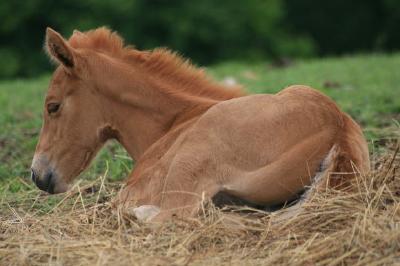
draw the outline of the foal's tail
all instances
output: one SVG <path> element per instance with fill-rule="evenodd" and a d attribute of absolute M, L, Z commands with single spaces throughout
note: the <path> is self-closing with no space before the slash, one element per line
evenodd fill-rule
<path fill-rule="evenodd" d="M 312 186 L 319 188 L 328 187 L 332 187 L 340 189 L 351 189 L 350 182 L 356 175 L 365 174 L 370 171 L 370 166 L 368 146 L 361 129 L 347 114 L 344 114 L 344 123 L 343 130 L 338 137 L 338 142 L 331 149 L 322 163 L 321 171 L 316 176 L 321 176 L 320 180 L 314 179 Z"/>
<path fill-rule="evenodd" d="M 370 170 L 370 165 L 368 145 L 360 127 L 349 115 L 343 113 L 343 131 L 339 136 L 336 150 L 333 155 L 329 170 L 331 174 L 330 180 L 328 180 L 331 186 L 340 186 L 347 185 L 349 180 L 360 174 L 367 174 Z"/>
<path fill-rule="evenodd" d="M 338 189 L 351 190 L 351 180 L 358 175 L 363 175 L 369 172 L 370 166 L 368 146 L 361 129 L 347 114 L 344 114 L 344 123 L 342 132 L 338 137 L 338 142 L 334 144 L 321 164 L 320 170 L 315 174 L 311 184 L 303 194 L 296 204 L 283 210 L 281 214 L 276 217 L 277 222 L 285 220 L 298 214 L 302 210 L 305 203 L 309 201 L 316 192 L 323 190 L 329 187 Z"/>

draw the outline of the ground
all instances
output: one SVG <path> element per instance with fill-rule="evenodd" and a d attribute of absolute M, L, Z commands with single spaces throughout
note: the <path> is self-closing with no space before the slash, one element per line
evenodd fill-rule
<path fill-rule="evenodd" d="M 281 265 L 367 265 L 391 265 L 400 263 L 400 161 L 399 148 L 400 126 L 400 54 L 385 55 L 370 55 L 303 61 L 286 61 L 279 63 L 227 63 L 211 67 L 206 70 L 217 79 L 244 84 L 249 93 L 274 93 L 289 85 L 296 84 L 306 84 L 322 91 L 332 97 L 342 109 L 349 113 L 361 124 L 368 139 L 372 161 L 372 172 L 355 180 L 356 192 L 348 193 L 331 190 L 317 195 L 306 207 L 305 211 L 293 219 L 277 223 L 271 223 L 274 214 L 250 211 L 220 211 L 205 202 L 203 214 L 199 218 L 188 220 L 177 220 L 159 227 L 143 224 L 130 217 L 121 217 L 118 211 L 111 208 L 109 201 L 121 187 L 123 179 L 133 166 L 132 161 L 118 144 L 110 143 L 104 148 L 88 171 L 84 173 L 71 191 L 62 195 L 50 196 L 38 190 L 29 179 L 29 167 L 41 125 L 42 104 L 49 79 L 48 74 L 37 79 L 4 81 L 0 83 L 0 265 L 74 264 L 123 265 L 205 264 L 210 265 L 232 264 Z"/>

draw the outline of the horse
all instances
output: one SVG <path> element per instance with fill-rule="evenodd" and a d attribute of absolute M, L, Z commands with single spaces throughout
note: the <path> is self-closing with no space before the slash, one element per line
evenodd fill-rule
<path fill-rule="evenodd" d="M 203 201 L 221 193 L 255 204 L 268 206 L 289 201 L 297 197 L 304 190 L 302 202 L 315 191 L 328 187 L 345 188 L 356 175 L 368 173 L 370 167 L 368 147 L 360 126 L 328 97 L 313 88 L 301 85 L 290 86 L 275 94 L 247 95 L 241 87 L 232 87 L 217 83 L 207 76 L 202 69 L 198 68 L 177 54 L 165 48 L 143 51 L 127 46 L 119 35 L 104 26 L 87 32 L 74 31 L 68 40 L 49 27 L 46 31 L 45 50 L 57 66 L 52 76 L 44 103 L 43 123 L 31 166 L 31 178 L 41 190 L 51 193 L 62 193 L 68 190 L 72 181 L 84 171 L 101 148 L 108 140 L 115 139 L 123 146 L 135 162 L 135 166 L 123 187 L 113 201 L 114 205 L 125 213 L 134 215 L 144 221 L 163 222 L 175 217 L 187 218 L 197 216 Z"/>

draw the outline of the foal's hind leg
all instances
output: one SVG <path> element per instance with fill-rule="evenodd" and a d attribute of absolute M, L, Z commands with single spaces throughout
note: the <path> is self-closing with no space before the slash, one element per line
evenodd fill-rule
<path fill-rule="evenodd" d="M 286 152 L 282 154 L 274 161 L 258 170 L 240 174 L 229 181 L 224 186 L 227 192 L 239 197 L 255 203 L 266 205 L 280 203 L 293 199 L 298 193 L 311 183 L 311 180 L 317 171 L 318 167 L 328 153 L 333 144 L 332 137 L 332 131 L 326 130 L 317 133 L 309 137 L 296 145 Z"/>

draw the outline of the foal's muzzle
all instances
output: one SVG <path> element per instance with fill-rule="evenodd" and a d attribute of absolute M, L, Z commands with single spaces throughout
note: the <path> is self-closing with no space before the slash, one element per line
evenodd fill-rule
<path fill-rule="evenodd" d="M 54 175 L 52 171 L 47 172 L 42 179 L 37 174 L 33 168 L 31 170 L 31 177 L 33 181 L 37 186 L 38 188 L 51 194 L 52 194 L 56 191 L 54 191 L 55 185 L 55 180 L 53 177 Z"/>
<path fill-rule="evenodd" d="M 32 163 L 31 170 L 31 175 L 32 181 L 36 184 L 38 188 L 51 194 L 66 192 L 68 190 L 69 186 L 62 177 L 57 171 L 55 167 L 49 161 L 45 155 L 41 154 L 39 155 L 35 155 Z"/>

